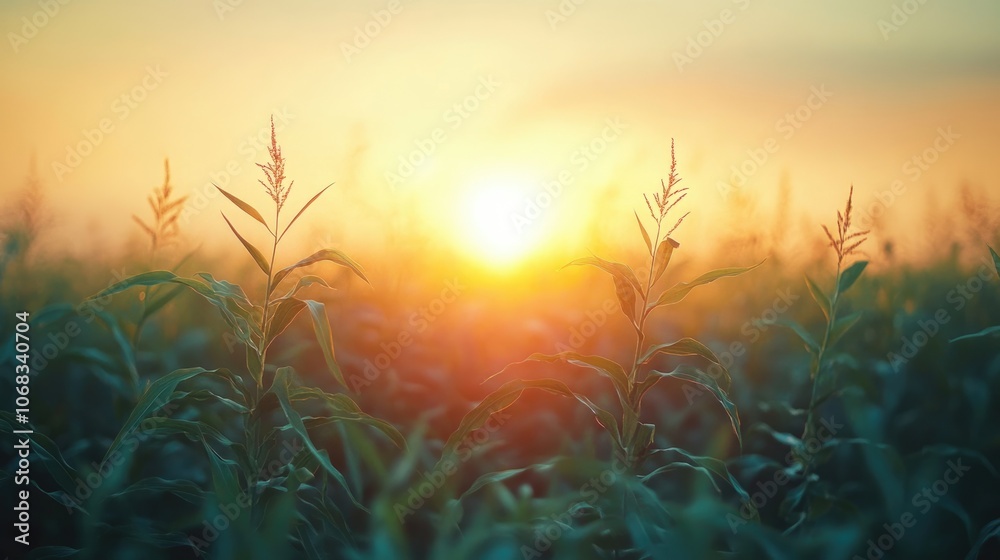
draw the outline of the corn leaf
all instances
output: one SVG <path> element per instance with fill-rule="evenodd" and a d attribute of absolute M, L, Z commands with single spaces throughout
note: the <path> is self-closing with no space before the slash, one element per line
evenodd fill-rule
<path fill-rule="evenodd" d="M 265 220 L 259 212 L 247 203 L 221 188 L 213 183 L 214 186 L 227 198 L 247 214 L 266 227 L 270 233 L 271 231 Z"/>
<path fill-rule="evenodd" d="M 266 275 L 270 274 L 270 266 L 267 260 L 261 252 L 244 238 L 235 228 L 224 214 L 223 215 L 224 219 L 239 240 L 243 245 L 259 267 L 264 273 Z"/>
<path fill-rule="evenodd" d="M 332 249 L 323 249 L 304 259 L 292 265 L 278 271 L 273 278 L 271 289 L 273 291 L 289 273 L 299 268 L 313 264 L 318 262 L 327 261 L 342 265 L 350 269 L 363 280 L 367 283 L 370 283 L 361 266 L 341 251 Z"/>

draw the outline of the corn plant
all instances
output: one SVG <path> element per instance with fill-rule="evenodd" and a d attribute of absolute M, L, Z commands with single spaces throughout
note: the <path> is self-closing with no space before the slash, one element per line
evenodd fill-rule
<path fill-rule="evenodd" d="M 331 288 L 323 278 L 313 275 L 292 278 L 293 271 L 324 261 L 344 266 L 368 283 L 362 267 L 338 249 L 324 249 L 281 269 L 277 265 L 279 244 L 300 216 L 331 186 L 323 187 L 286 223 L 282 212 L 294 182 L 286 182 L 285 159 L 278 144 L 272 118 L 270 161 L 259 165 L 265 177 L 260 182 L 273 203 L 273 220 L 269 222 L 254 207 L 219 187 L 220 192 L 240 210 L 265 228 L 271 239 L 269 257 L 242 235 L 224 213 L 223 219 L 259 269 L 265 283 L 260 299 L 250 299 L 240 286 L 201 272 L 190 279 L 165 270 L 143 273 L 124 280 L 91 297 L 105 297 L 135 287 L 174 285 L 193 291 L 213 305 L 246 347 L 246 376 L 224 369 L 191 368 L 174 371 L 153 381 L 141 395 L 130 417 L 105 455 L 102 465 L 119 452 L 129 434 L 154 413 L 169 404 L 211 402 L 238 413 L 243 419 L 243 441 L 232 441 L 210 425 L 171 417 L 155 422 L 157 433 L 180 434 L 202 445 L 209 460 L 213 486 L 212 492 L 199 494 L 220 506 L 247 501 L 251 513 L 233 521 L 235 545 L 246 554 L 267 557 L 268 550 L 252 550 L 253 539 L 265 516 L 281 511 L 287 520 L 295 503 L 280 495 L 276 502 L 260 504 L 268 489 L 284 489 L 286 495 L 295 495 L 326 514 L 329 527 L 346 543 L 352 539 L 343 519 L 327 506 L 326 478 L 336 482 L 356 506 L 363 508 L 342 473 L 334 466 L 327 452 L 314 444 L 308 429 L 346 422 L 373 427 L 402 447 L 406 442 L 390 424 L 365 414 L 346 393 L 331 394 L 317 388 L 296 385 L 291 367 L 270 368 L 267 350 L 303 310 L 307 310 L 328 370 L 340 387 L 348 387 L 336 360 L 328 316 L 323 303 L 296 297 L 301 289 L 314 284 Z M 285 438 L 287 432 L 305 447 L 277 472 L 265 472 L 265 466 L 273 463 L 274 450 Z M 320 403 L 326 414 L 303 415 L 296 409 Z M 322 487 L 306 484 L 317 467 L 324 473 Z M 276 405 L 284 418 L 273 425 L 267 423 Z M 157 220 L 171 221 L 170 209 L 157 214 Z M 203 379 L 202 387 L 179 391 L 178 386 L 195 384 Z M 183 485 L 183 491 L 190 493 L 189 485 Z M 154 244 L 163 236 L 153 236 Z M 160 207 L 156 198 L 153 211 Z"/>
<path fill-rule="evenodd" d="M 793 322 L 787 323 L 802 341 L 812 357 L 810 372 L 811 392 L 802 439 L 808 441 L 816 436 L 816 409 L 834 394 L 835 389 L 829 367 L 832 362 L 831 355 L 834 347 L 862 316 L 860 309 L 842 317 L 837 316 L 842 297 L 855 283 L 868 265 L 868 261 L 857 261 L 845 268 L 848 257 L 856 253 L 867 238 L 868 231 L 852 231 L 852 211 L 853 187 L 852 185 L 844 212 L 838 211 L 837 232 L 835 236 L 824 224 L 823 229 L 837 257 L 836 273 L 832 294 L 827 295 L 820 286 L 807 275 L 805 279 L 809 293 L 820 308 L 826 320 L 822 337 L 817 341 L 805 329 Z M 821 392 L 821 388 L 829 389 Z"/>
<path fill-rule="evenodd" d="M 869 440 L 837 438 L 835 432 L 819 438 L 818 410 L 821 405 L 840 391 L 833 365 L 854 362 L 850 355 L 835 350 L 836 345 L 864 314 L 860 310 L 844 315 L 840 313 L 845 293 L 854 285 L 869 263 L 863 260 L 849 263 L 849 257 L 856 254 L 867 238 L 868 231 L 856 231 L 852 228 L 853 190 L 851 186 L 845 209 L 837 212 L 837 226 L 835 234 L 823 224 L 822 228 L 836 256 L 836 271 L 830 295 L 815 281 L 806 274 L 805 281 L 809 293 L 820 309 L 825 320 L 822 333 L 818 339 L 798 322 L 783 319 L 778 323 L 788 328 L 800 339 L 811 358 L 809 371 L 810 399 L 804 412 L 805 420 L 801 437 L 776 431 L 765 425 L 760 426 L 777 441 L 791 448 L 792 464 L 784 465 L 771 461 L 765 461 L 770 468 L 781 470 L 791 480 L 790 489 L 780 508 L 783 515 L 795 521 L 790 531 L 806 520 L 809 514 L 808 505 L 812 498 L 822 499 L 827 504 L 843 504 L 829 493 L 812 471 L 829 456 L 832 449 L 843 443 L 869 444 Z"/>
<path fill-rule="evenodd" d="M 736 437 L 740 440 L 740 423 L 737 409 L 727 394 L 731 377 L 718 356 L 704 344 L 692 338 L 663 343 L 647 340 L 647 323 L 653 312 L 680 302 L 695 288 L 725 277 L 741 275 L 759 266 L 718 269 L 705 273 L 691 281 L 677 283 L 658 293 L 654 292 L 679 244 L 671 235 L 682 224 L 687 213 L 674 220 L 671 213 L 687 195 L 687 188 L 676 188 L 680 180 L 672 145 L 670 174 L 666 182 L 661 181 L 661 190 L 646 199 L 652 227 L 647 229 L 639 215 L 635 214 L 648 258 L 642 280 L 629 265 L 594 256 L 578 259 L 568 265 L 593 266 L 609 274 L 613 281 L 620 308 L 631 328 L 635 341 L 632 361 L 621 364 L 605 357 L 568 351 L 551 354 L 532 353 L 527 359 L 509 365 L 490 378 L 506 373 L 511 367 L 528 362 L 563 363 L 589 369 L 610 380 L 614 388 L 620 410 L 616 413 L 595 403 L 591 398 L 556 379 L 520 379 L 509 381 L 493 392 L 464 417 L 458 428 L 445 444 L 443 461 L 448 460 L 467 434 L 483 425 L 491 415 L 512 405 L 526 389 L 537 389 L 575 399 L 592 412 L 613 443 L 614 454 L 632 480 L 647 482 L 662 473 L 687 467 L 730 484 L 746 502 L 749 496 L 729 474 L 723 462 L 715 458 L 696 456 L 681 448 L 657 448 L 655 442 L 655 425 L 641 422 L 640 415 L 643 400 L 661 379 L 674 378 L 699 385 L 715 396 L 723 407 Z M 660 355 L 698 357 L 706 361 L 717 374 L 712 375 L 686 364 L 669 371 L 652 370 L 650 363 Z M 494 481 L 502 480 L 523 469 L 491 474 L 482 476 L 466 494 Z M 643 474 L 642 468 L 649 458 L 660 454 L 677 459 Z M 631 495 L 632 504 L 636 507 L 636 496 Z"/>
<path fill-rule="evenodd" d="M 148 238 L 149 248 L 147 257 L 150 269 L 156 267 L 160 250 L 177 244 L 180 231 L 179 221 L 187 196 L 176 196 L 171 180 L 169 159 L 164 160 L 164 182 L 151 193 L 147 198 L 152 214 L 152 219 L 148 223 L 135 214 L 131 215 L 134 221 Z M 150 286 L 144 286 L 139 298 L 142 305 L 141 315 L 134 326 L 132 340 L 133 349 L 137 349 L 143 326 L 160 310 L 186 289 L 184 286 L 174 286 L 169 289 L 160 291 Z M 195 253 L 196 249 L 188 253 L 169 269 L 174 272 Z"/>

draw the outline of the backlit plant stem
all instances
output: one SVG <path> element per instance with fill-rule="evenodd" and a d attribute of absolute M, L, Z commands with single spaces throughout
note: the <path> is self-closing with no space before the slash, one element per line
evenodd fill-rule
<path fill-rule="evenodd" d="M 837 268 L 834 291 L 830 301 L 830 311 L 821 345 L 818 350 L 815 365 L 811 372 L 812 387 L 810 400 L 807 412 L 807 417 L 802 438 L 803 442 L 807 444 L 815 433 L 815 414 L 818 391 L 819 381 L 823 366 L 823 362 L 830 340 L 836 319 L 837 309 L 840 292 L 840 283 L 842 271 L 842 259 L 838 258 Z M 811 461 L 807 461 L 807 471 Z"/>

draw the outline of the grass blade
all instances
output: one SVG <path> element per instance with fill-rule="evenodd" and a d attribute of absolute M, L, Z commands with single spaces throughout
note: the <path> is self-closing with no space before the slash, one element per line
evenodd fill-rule
<path fill-rule="evenodd" d="M 998 326 L 989 327 L 980 331 L 976 333 L 964 335 L 951 339 L 950 342 L 955 342 L 959 341 L 972 339 L 985 337 L 989 336 L 995 333 L 1000 333 L 1000 325 L 996 325 Z"/>
<path fill-rule="evenodd" d="M 350 269 L 363 280 L 370 285 L 370 283 L 361 266 L 341 251 L 332 249 L 323 249 L 304 259 L 292 265 L 278 271 L 275 275 L 272 282 L 272 291 L 276 288 L 287 275 L 296 269 L 310 265 L 318 262 L 327 261 L 342 265 Z"/>
<path fill-rule="evenodd" d="M 313 300 L 306 300 L 304 303 L 309 309 L 313 324 L 315 334 L 320 345 L 329 371 L 342 387 L 348 388 L 342 372 L 336 360 L 333 341 L 328 318 L 324 304 Z"/>
<path fill-rule="evenodd" d="M 720 358 L 710 349 L 700 342 L 692 338 L 685 337 L 675 342 L 657 345 L 650 347 L 639 360 L 639 364 L 646 364 L 658 354 L 664 354 L 678 356 L 699 356 L 719 366 L 722 370 L 726 378 L 727 384 L 731 381 L 727 370 L 721 363 Z"/>
<path fill-rule="evenodd" d="M 216 188 L 233 203 L 247 214 L 263 225 L 271 232 L 270 228 L 260 213 L 250 205 L 216 185 L 213 183 Z"/>
<path fill-rule="evenodd" d="M 742 439 L 740 429 L 740 421 L 737 408 L 725 392 L 710 375 L 695 368 L 683 365 L 670 372 L 650 371 L 647 377 L 639 386 L 639 393 L 640 397 L 657 383 L 661 378 L 678 378 L 699 385 L 709 390 L 723 406 L 728 416 L 738 441 L 742 447 Z"/>
<path fill-rule="evenodd" d="M 211 371 L 199 367 L 176 370 L 154 381 L 139 398 L 136 405 L 117 436 L 110 446 L 101 462 L 102 467 L 119 449 L 125 439 L 137 429 L 140 423 L 156 411 L 172 400 L 174 392 L 178 384 Z"/>
<path fill-rule="evenodd" d="M 300 415 L 291 404 L 289 394 L 291 368 L 282 367 L 277 369 L 273 384 L 270 390 L 276 397 L 291 427 L 302 440 L 309 452 L 319 463 L 343 488 L 353 503 L 362 510 L 368 511 L 354 496 L 347 481 L 341 472 L 333 466 L 327 453 L 318 449 L 312 441 Z"/>
<path fill-rule="evenodd" d="M 575 260 L 564 266 L 573 266 L 577 265 L 582 266 L 594 266 L 629 284 L 641 295 L 644 293 L 633 270 L 624 264 L 606 260 L 596 256 L 592 256 Z"/>
<path fill-rule="evenodd" d="M 640 229 L 641 233 L 649 254 L 652 256 L 653 252 L 652 246 L 652 242 L 647 231 L 637 213 L 634 211 L 635 216 Z"/>
<path fill-rule="evenodd" d="M 295 298 L 286 298 L 279 301 L 267 327 L 267 335 L 263 345 L 265 349 L 282 333 L 306 305 L 303 301 Z"/>
<path fill-rule="evenodd" d="M 332 183 L 322 189 L 307 202 L 291 220 L 278 238 L 279 242 L 289 230 L 294 223 L 304 212 L 313 202 L 329 188 L 334 184 Z"/>
<path fill-rule="evenodd" d="M 868 261 L 858 261 L 852 265 L 842 273 L 839 283 L 839 289 L 840 293 L 846 292 L 858 279 L 868 264 Z"/>
<path fill-rule="evenodd" d="M 655 284 L 665 271 L 671 259 L 673 250 L 679 247 L 679 243 L 670 238 L 662 240 L 657 250 L 654 259 L 654 269 L 651 281 Z"/>
<path fill-rule="evenodd" d="M 814 301 L 818 304 L 827 320 L 828 322 L 830 319 L 831 307 L 831 302 L 829 298 L 815 282 L 806 274 L 805 278 L 808 290 Z"/>
<path fill-rule="evenodd" d="M 740 275 L 750 271 L 760 266 L 764 261 L 749 267 L 738 267 L 718 269 L 704 274 L 692 281 L 687 283 L 679 283 L 664 291 L 655 302 L 649 304 L 646 310 L 647 314 L 656 308 L 665 305 L 669 305 L 677 303 L 683 300 L 690 291 L 696 287 L 713 282 L 720 278 Z"/>
<path fill-rule="evenodd" d="M 270 274 L 270 267 L 267 260 L 261 252 L 244 238 L 235 228 L 223 213 L 223 218 L 240 241 L 253 258 L 265 275 Z"/>

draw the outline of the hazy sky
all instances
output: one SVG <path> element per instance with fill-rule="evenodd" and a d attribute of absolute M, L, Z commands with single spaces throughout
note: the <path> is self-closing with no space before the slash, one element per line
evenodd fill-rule
<path fill-rule="evenodd" d="M 0 92 L 6 122 L 0 152 L 3 204 L 22 186 L 33 154 L 47 190 L 59 237 L 78 249 L 134 232 L 129 213 L 146 214 L 145 197 L 162 179 L 162 160 L 170 157 L 175 187 L 193 197 L 186 231 L 225 233 L 217 212 L 227 208 L 207 184 L 213 177 L 253 203 L 265 206 L 253 162 L 265 159 L 257 137 L 274 113 L 295 190 L 289 205 L 300 206 L 318 187 L 338 182 L 313 213 L 310 231 L 330 231 L 338 239 L 367 237 L 396 215 L 443 243 L 461 244 L 480 213 L 510 204 L 504 215 L 525 214 L 529 200 L 547 204 L 522 233 L 526 243 L 567 243 L 592 220 L 614 220 L 634 228 L 627 214 L 595 216 L 592 211 L 643 207 L 639 193 L 653 190 L 668 171 L 670 139 L 675 138 L 685 185 L 691 188 L 691 237 L 712 225 L 734 205 L 724 186 L 731 183 L 768 205 L 782 176 L 791 183 L 793 204 L 826 221 L 853 181 L 863 206 L 896 183 L 902 193 L 887 211 L 888 220 L 905 226 L 931 189 L 951 191 L 963 180 L 996 192 L 993 165 L 1000 126 L 1000 4 L 994 0 L 797 2 L 792 0 L 652 1 L 308 1 L 218 0 L 214 2 L 13 1 L 0 5 L 0 28 L 5 34 Z M 551 200 L 539 194 L 561 176 L 565 179 Z M 421 163 L 411 171 L 399 161 L 408 157 Z M 924 153 L 934 163 L 910 161 Z"/>

